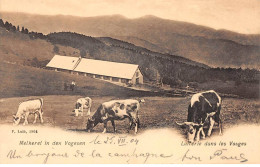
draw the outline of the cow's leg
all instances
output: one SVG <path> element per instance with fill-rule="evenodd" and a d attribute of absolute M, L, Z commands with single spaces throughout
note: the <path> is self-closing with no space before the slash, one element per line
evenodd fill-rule
<path fill-rule="evenodd" d="M 138 128 L 138 121 L 136 119 L 135 124 L 135 134 L 137 134 Z"/>
<path fill-rule="evenodd" d="M 200 128 L 197 128 L 196 132 L 195 141 L 199 141 L 200 139 L 200 134 L 202 130 L 203 132 L 203 127 L 198 127 Z"/>
<path fill-rule="evenodd" d="M 105 120 L 104 123 L 104 129 L 102 133 L 106 133 L 107 129 L 107 120 Z"/>
<path fill-rule="evenodd" d="M 87 115 L 90 115 L 90 106 L 88 109 Z"/>
<path fill-rule="evenodd" d="M 79 111 L 79 109 L 75 109 L 74 112 L 75 110 L 75 117 L 78 117 Z"/>
<path fill-rule="evenodd" d="M 39 117 L 42 124 L 43 122 L 43 112 L 42 108 L 39 112 Z"/>
<path fill-rule="evenodd" d="M 223 132 L 222 125 L 222 121 L 220 117 L 220 112 L 217 112 L 215 116 L 215 120 L 218 124 L 219 128 L 219 135 L 222 135 L 222 130 Z"/>
<path fill-rule="evenodd" d="M 25 119 L 23 125 L 27 125 L 28 123 L 28 119 L 29 113 L 28 111 L 25 115 Z"/>
<path fill-rule="evenodd" d="M 138 128 L 140 128 L 140 121 L 138 116 L 137 118 Z"/>
<path fill-rule="evenodd" d="M 219 135 L 222 135 L 223 132 L 222 121 L 219 117 L 219 124 L 218 122 L 219 128 Z"/>
<path fill-rule="evenodd" d="M 129 127 L 128 134 L 129 132 L 132 128 L 133 124 L 133 121 L 130 117 L 129 120 Z"/>
<path fill-rule="evenodd" d="M 38 113 L 36 111 L 35 116 L 35 118 L 33 124 L 37 123 L 36 122 L 37 116 L 38 118 Z M 39 112 L 39 111 L 38 110 L 38 112 Z"/>
<path fill-rule="evenodd" d="M 114 120 L 111 120 L 112 125 L 114 130 L 114 133 L 116 133 L 115 123 Z"/>
<path fill-rule="evenodd" d="M 209 128 L 207 134 L 208 138 L 210 136 L 214 125 L 215 121 L 212 117 L 209 117 L 209 125 L 210 123 Z"/>
<path fill-rule="evenodd" d="M 205 139 L 205 134 L 202 126 L 201 132 L 200 132 L 202 136 L 202 137 L 200 138 Z"/>

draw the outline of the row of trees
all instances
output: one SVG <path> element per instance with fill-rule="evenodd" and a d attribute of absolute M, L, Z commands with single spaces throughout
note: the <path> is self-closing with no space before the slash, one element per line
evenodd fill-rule
<path fill-rule="evenodd" d="M 20 32 L 24 34 L 28 34 L 30 38 L 35 38 L 33 39 L 37 38 L 44 39 L 47 37 L 41 33 L 36 32 L 32 31 L 31 32 L 26 28 L 22 27 L 21 30 L 19 24 L 18 26 L 12 25 L 12 23 L 7 22 L 9 21 L 4 22 L 1 18 L 0 21 L 0 27 L 4 28 L 8 31 L 16 32 Z"/>
<path fill-rule="evenodd" d="M 9 31 L 14 31 L 12 32 L 17 31 L 18 31 L 23 33 L 28 34 L 29 32 L 27 28 L 22 27 L 21 30 L 21 32 L 20 29 L 19 24 L 17 27 L 13 25 L 7 21 L 4 23 L 4 22 L 1 18 L 0 20 L 0 27 L 2 27 Z"/>

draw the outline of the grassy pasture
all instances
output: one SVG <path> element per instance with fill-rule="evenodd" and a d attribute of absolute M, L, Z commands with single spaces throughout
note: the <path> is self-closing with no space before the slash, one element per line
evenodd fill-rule
<path fill-rule="evenodd" d="M 136 98 L 145 97 L 146 103 L 141 106 L 140 118 L 141 122 L 140 131 L 155 128 L 175 128 L 173 120 L 181 122 L 186 120 L 188 103 L 191 97 L 178 98 L 170 97 L 159 97 L 155 96 L 151 97 L 146 93 L 122 87 L 106 82 L 82 76 L 72 75 L 68 73 L 50 71 L 45 69 L 41 69 L 0 62 L 0 124 L 12 124 L 12 115 L 16 113 L 19 103 L 25 100 L 40 97 L 44 98 L 44 124 L 40 125 L 39 122 L 34 126 L 45 126 L 57 127 L 69 130 L 84 132 L 88 116 L 86 114 L 82 117 L 74 117 L 72 112 L 76 101 L 79 97 L 90 96 L 93 100 L 92 114 L 98 107 L 103 102 L 119 98 L 123 99 L 128 98 Z M 238 124 L 259 124 L 260 116 L 260 104 L 259 99 L 240 99 L 224 98 L 222 108 L 222 117 L 225 129 Z M 118 133 L 127 133 L 128 120 L 116 122 Z M 77 81 L 77 87 L 75 91 L 64 91 L 63 87 L 64 81 L 69 83 L 73 80 Z M 94 130 L 97 132 L 102 132 L 104 126 L 100 124 Z M 112 127 L 109 122 L 108 132 L 112 132 Z M 29 123 L 32 123 L 34 117 L 30 115 Z"/>
<path fill-rule="evenodd" d="M 143 131 L 147 129 L 160 128 L 176 128 L 174 125 L 173 120 L 181 122 L 186 120 L 187 112 L 187 107 L 191 97 L 180 98 L 168 97 L 144 97 L 146 102 L 141 105 L 140 117 L 141 125 L 140 131 Z M 77 95 L 52 95 L 48 96 L 41 96 L 44 100 L 44 108 L 43 106 L 44 114 L 43 116 L 45 124 L 41 125 L 38 119 L 35 126 L 45 126 L 58 127 L 63 129 L 81 132 L 85 133 L 86 124 L 88 116 L 84 112 L 84 116 L 75 117 L 72 112 L 77 98 L 82 97 Z M 223 100 L 222 111 L 221 109 L 224 129 L 240 124 L 259 124 L 260 117 L 259 102 L 258 100 L 224 98 Z M 27 99 L 37 98 L 35 97 L 17 97 L 13 98 L 7 98 L 1 99 L 0 106 L 0 124 L 12 124 L 12 115 L 16 113 L 19 103 Z M 91 111 L 91 115 L 95 112 L 99 105 L 104 102 L 115 98 L 117 97 L 107 96 L 101 97 L 93 96 L 93 105 Z M 127 133 L 128 123 L 128 119 L 123 121 L 117 121 L 116 126 L 118 130 L 118 133 Z M 95 132 L 102 132 L 103 128 L 103 124 L 100 124 L 94 128 Z M 111 123 L 108 123 L 108 132 L 113 132 Z M 29 118 L 29 124 L 32 124 L 34 117 L 32 114 Z M 24 123 L 22 119 L 21 124 Z M 133 131 L 129 132 L 133 134 Z"/>

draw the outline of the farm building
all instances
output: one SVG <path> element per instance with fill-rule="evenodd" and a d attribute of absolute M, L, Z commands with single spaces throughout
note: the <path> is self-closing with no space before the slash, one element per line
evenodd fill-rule
<path fill-rule="evenodd" d="M 78 64 L 80 60 L 78 57 L 73 57 L 65 56 L 55 55 L 52 59 L 46 66 L 46 67 L 55 69 L 55 71 L 73 71 L 76 67 Z"/>
<path fill-rule="evenodd" d="M 133 64 L 121 63 L 105 61 L 91 59 L 63 56 L 55 55 L 51 61 L 47 64 L 47 67 L 52 68 L 56 70 L 76 72 L 76 73 L 80 74 L 94 78 L 106 80 L 114 82 L 118 82 L 127 84 L 131 83 L 135 85 L 136 84 L 143 84 L 143 76 L 140 70 L 138 65 Z"/>

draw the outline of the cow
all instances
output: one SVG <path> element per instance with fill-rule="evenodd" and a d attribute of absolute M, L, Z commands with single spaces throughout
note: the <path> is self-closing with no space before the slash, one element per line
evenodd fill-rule
<path fill-rule="evenodd" d="M 188 142 L 193 142 L 195 137 L 195 141 L 199 141 L 200 139 L 200 134 L 202 135 L 202 139 L 206 138 L 205 137 L 205 134 L 203 130 L 203 125 L 208 118 L 209 122 L 209 128 L 207 134 L 208 137 L 211 136 L 212 129 L 214 125 L 215 122 L 217 122 L 219 127 L 219 133 L 221 136 L 222 132 L 222 122 L 220 118 L 221 102 L 222 104 L 221 98 L 214 90 L 210 90 L 205 92 L 194 94 L 191 99 L 188 109 L 188 111 L 187 122 L 181 123 L 176 123 L 179 125 L 186 128 L 187 132 L 187 138 Z"/>
<path fill-rule="evenodd" d="M 90 115 L 90 111 L 92 104 L 92 99 L 90 97 L 87 97 L 83 98 L 79 98 L 76 102 L 75 109 L 71 112 L 75 112 L 75 116 L 78 116 L 80 113 L 82 117 L 83 115 L 84 110 L 83 112 L 84 107 L 86 110 L 87 108 L 87 115 Z"/>
<path fill-rule="evenodd" d="M 104 129 L 102 133 L 106 133 L 107 129 L 107 121 L 111 121 L 114 131 L 115 133 L 116 131 L 115 124 L 114 120 L 123 120 L 127 118 L 129 119 L 130 127 L 129 125 L 129 130 L 131 130 L 132 126 L 135 125 L 135 134 L 137 133 L 140 123 L 138 115 L 138 113 L 140 109 L 140 103 L 145 103 L 144 99 L 139 100 L 131 99 L 128 99 L 124 100 L 114 100 L 102 103 L 98 108 L 91 118 L 89 118 L 86 126 L 86 130 L 89 132 L 99 123 L 104 123 Z"/>
<path fill-rule="evenodd" d="M 42 111 L 43 103 L 43 99 L 41 98 L 38 99 L 28 100 L 20 103 L 16 115 L 13 115 L 13 125 L 18 125 L 20 122 L 21 118 L 23 118 L 25 119 L 23 125 L 29 124 L 28 123 L 28 118 L 29 114 L 34 114 L 35 116 L 35 118 L 33 124 L 36 123 L 36 119 L 37 119 L 39 113 L 39 118 L 42 124 L 43 122 L 43 109 Z"/>

